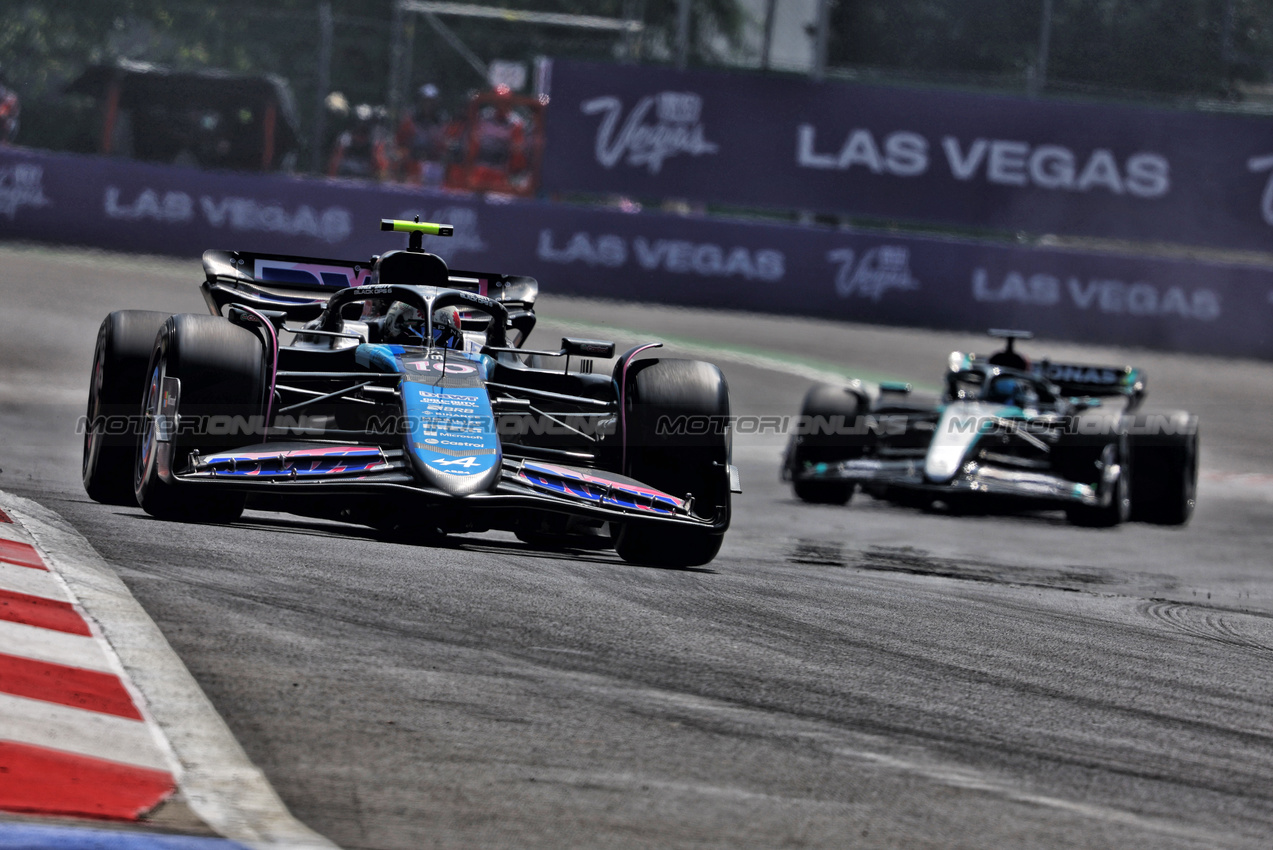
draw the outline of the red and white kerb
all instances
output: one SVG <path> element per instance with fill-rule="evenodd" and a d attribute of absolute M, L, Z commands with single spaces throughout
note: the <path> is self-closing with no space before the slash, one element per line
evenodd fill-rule
<path fill-rule="evenodd" d="M 26 530 L 0 510 L 0 811 L 134 821 L 176 791 L 176 781 L 155 729 L 142 715 L 101 635 L 96 634 L 63 582 L 56 576 Z"/>

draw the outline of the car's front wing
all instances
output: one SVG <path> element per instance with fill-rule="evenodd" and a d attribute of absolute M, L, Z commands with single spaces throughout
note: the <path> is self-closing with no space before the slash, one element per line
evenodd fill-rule
<path fill-rule="evenodd" d="M 1105 503 L 1119 472 L 1116 466 L 1107 467 L 1103 472 L 1102 480 L 1095 484 L 1077 483 L 1056 475 L 1033 470 L 1015 469 L 972 461 L 967 463 L 948 482 L 933 482 L 925 476 L 922 458 L 893 460 L 853 459 L 830 463 L 811 464 L 802 469 L 791 471 L 791 477 L 798 481 L 833 481 L 901 488 L 932 493 L 974 493 L 1058 503 L 1082 504 L 1095 506 Z"/>
<path fill-rule="evenodd" d="M 160 473 L 179 486 L 219 487 L 255 494 L 340 497 L 376 495 L 469 513 L 533 509 L 619 523 L 636 519 L 709 528 L 723 532 L 729 525 L 728 511 L 708 519 L 696 514 L 692 503 L 616 474 L 527 459 L 504 459 L 497 485 L 490 491 L 458 496 L 421 484 L 410 472 L 401 451 L 370 446 L 335 446 L 282 444 L 202 457 L 195 455 L 190 466 L 178 474 L 162 468 Z M 722 476 L 731 475 L 733 469 L 721 469 Z"/>

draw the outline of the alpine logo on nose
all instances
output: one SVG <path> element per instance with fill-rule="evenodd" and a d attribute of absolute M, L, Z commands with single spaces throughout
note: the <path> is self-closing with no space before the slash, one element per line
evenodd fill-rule
<path fill-rule="evenodd" d="M 438 472 L 450 476 L 469 476 L 481 474 L 489 469 L 489 463 L 484 463 L 481 457 L 474 455 L 464 457 L 445 459 L 431 459 L 427 461 L 428 465 Z"/>
<path fill-rule="evenodd" d="M 438 466 L 462 466 L 468 468 L 476 465 L 480 462 L 476 456 L 468 456 L 466 457 L 435 461 L 434 464 Z"/>

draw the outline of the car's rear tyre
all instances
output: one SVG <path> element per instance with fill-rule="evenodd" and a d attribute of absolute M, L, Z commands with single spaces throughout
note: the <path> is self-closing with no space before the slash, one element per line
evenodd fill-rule
<path fill-rule="evenodd" d="M 160 329 L 150 361 L 144 407 L 146 420 L 137 451 L 134 480 L 137 502 L 150 516 L 173 521 L 227 523 L 239 518 L 244 508 L 245 494 L 227 491 L 216 485 L 177 484 L 161 476 L 161 447 L 168 448 L 173 473 L 184 469 L 193 450 L 205 455 L 259 442 L 263 436 L 239 426 L 260 422 L 264 365 L 263 344 L 253 333 L 222 318 L 202 315 L 181 314 L 170 317 Z M 160 444 L 158 423 L 165 377 L 179 379 L 178 424 L 167 447 Z M 209 429 L 200 426 L 214 416 L 228 427 Z"/>
<path fill-rule="evenodd" d="M 730 493 L 727 465 L 730 461 L 729 402 L 725 377 L 715 365 L 699 361 L 662 359 L 641 361 L 628 380 L 624 398 L 626 474 L 637 481 L 677 497 L 692 496 L 695 515 L 728 520 Z M 615 550 L 627 562 L 653 566 L 685 568 L 707 564 L 717 555 L 723 541 L 723 530 L 670 525 L 659 521 L 634 519 L 621 524 L 615 532 Z"/>
<path fill-rule="evenodd" d="M 1067 519 L 1073 525 L 1091 528 L 1111 528 L 1126 522 L 1131 516 L 1131 483 L 1134 479 L 1126 439 L 1119 439 L 1108 443 L 1096 450 L 1090 449 L 1086 453 L 1079 449 L 1079 454 L 1091 454 L 1090 468 L 1095 472 L 1089 481 L 1078 479 L 1082 483 L 1095 483 L 1109 464 L 1118 464 L 1121 469 L 1113 484 L 1113 490 L 1107 503 L 1102 505 L 1072 505 L 1066 508 Z"/>
<path fill-rule="evenodd" d="M 848 482 L 801 480 L 797 476 L 810 465 L 842 461 L 862 455 L 862 447 L 835 431 L 853 428 L 859 416 L 865 412 L 865 401 L 861 395 L 844 387 L 827 384 L 816 384 L 807 391 L 801 410 L 801 420 L 805 432 L 794 436 L 789 452 L 788 462 L 793 481 L 793 489 L 797 497 L 808 503 L 840 505 L 846 504 L 853 495 L 855 484 Z"/>
<path fill-rule="evenodd" d="M 1133 423 L 1132 453 L 1135 460 L 1136 474 L 1132 482 L 1132 520 L 1161 525 L 1184 525 L 1190 520 L 1196 504 L 1199 436 L 1196 417 L 1183 412 L 1167 414 L 1138 414 Z"/>
<path fill-rule="evenodd" d="M 113 505 L 136 506 L 133 477 L 142 402 L 146 391 L 147 368 L 157 334 L 170 314 L 152 311 L 128 310 L 112 312 L 104 319 L 99 329 L 90 380 L 82 457 L 82 479 L 87 494 L 96 502 Z"/>

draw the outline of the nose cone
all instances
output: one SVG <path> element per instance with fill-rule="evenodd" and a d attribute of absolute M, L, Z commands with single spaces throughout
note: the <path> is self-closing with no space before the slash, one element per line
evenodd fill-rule
<path fill-rule="evenodd" d="M 402 403 L 407 422 L 407 453 L 418 479 L 424 484 L 455 496 L 464 496 L 489 490 L 499 481 L 502 453 L 487 392 L 479 381 L 455 381 L 404 380 L 402 384 Z"/>
<path fill-rule="evenodd" d="M 422 483 L 455 496 L 465 496 L 490 490 L 498 480 L 500 471 L 500 457 L 498 451 L 486 450 L 486 454 L 470 454 L 453 457 L 438 454 L 430 458 L 427 449 L 411 453 L 414 468 Z M 469 448 L 460 451 L 475 451 Z"/>
<path fill-rule="evenodd" d="M 960 470 L 979 437 L 990 412 L 982 404 L 975 402 L 953 402 L 943 411 L 934 433 L 925 461 L 924 471 L 926 479 L 933 483 L 949 483 Z"/>

